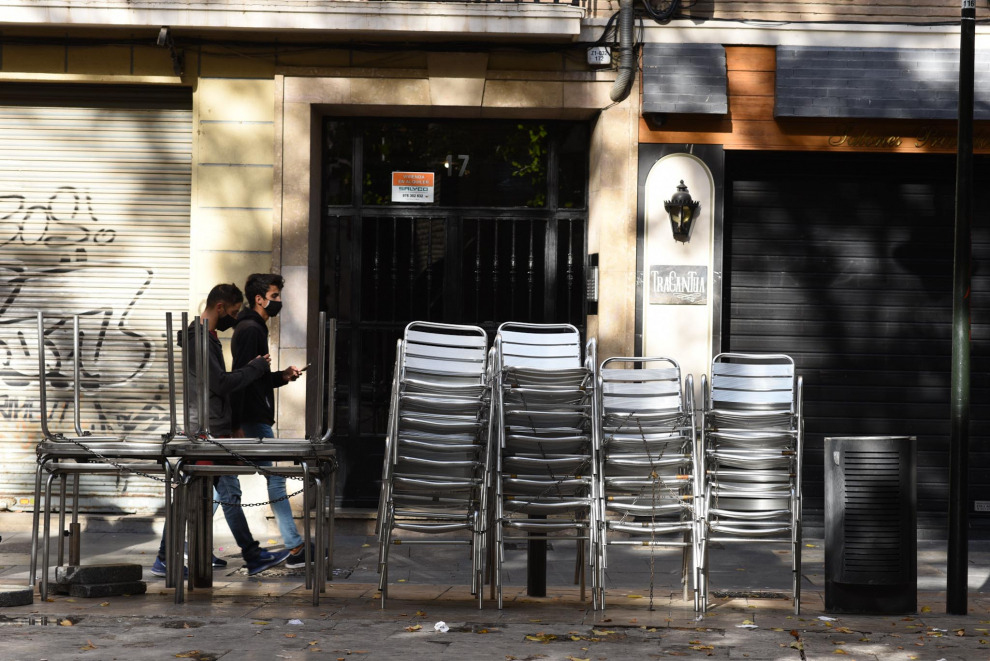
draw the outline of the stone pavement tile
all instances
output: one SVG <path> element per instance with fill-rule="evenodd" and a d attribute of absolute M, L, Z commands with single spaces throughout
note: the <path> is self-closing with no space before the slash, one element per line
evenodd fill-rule
<path fill-rule="evenodd" d="M 273 597 L 284 595 L 295 590 L 299 587 L 299 583 L 274 580 L 254 579 L 249 579 L 245 581 L 226 583 L 212 588 L 213 594 L 224 597 L 233 596 L 269 596 Z"/>

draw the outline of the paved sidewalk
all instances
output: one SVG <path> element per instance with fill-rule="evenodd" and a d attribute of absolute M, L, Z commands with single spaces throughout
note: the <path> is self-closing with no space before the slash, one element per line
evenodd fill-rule
<path fill-rule="evenodd" d="M 56 597 L 50 602 L 0 610 L 0 661 L 84 659 L 368 659 L 482 659 L 499 661 L 645 659 L 680 657 L 767 660 L 837 658 L 892 661 L 990 659 L 990 545 L 974 545 L 971 554 L 971 614 L 967 617 L 944 616 L 945 550 L 941 543 L 921 542 L 919 556 L 919 614 L 908 617 L 840 617 L 833 621 L 822 620 L 822 542 L 808 539 L 803 562 L 804 607 L 800 616 L 792 616 L 789 598 L 717 598 L 705 619 L 697 620 L 690 603 L 682 602 L 678 585 L 679 551 L 656 551 L 654 558 L 652 613 L 650 609 L 650 551 L 643 548 L 612 548 L 608 573 L 608 610 L 595 613 L 573 584 L 574 544 L 554 543 L 548 559 L 549 597 L 536 600 L 525 595 L 525 549 L 509 550 L 505 607 L 500 613 L 489 600 L 480 612 L 468 591 L 469 563 L 465 547 L 393 547 L 389 608 L 381 610 L 377 597 L 376 548 L 373 537 L 339 537 L 336 553 L 337 575 L 320 607 L 312 607 L 301 571 L 275 570 L 247 578 L 228 538 L 216 540 L 231 566 L 215 573 L 214 589 L 194 591 L 185 605 L 173 605 L 172 592 L 146 571 L 148 595 L 92 600 Z M 712 582 L 714 590 L 789 592 L 789 555 L 782 549 L 745 547 L 711 550 Z M 158 543 L 157 535 L 89 533 L 82 538 L 85 563 L 136 562 L 150 569 Z M 29 534 L 0 532 L 0 583 L 26 583 Z M 445 621 L 450 630 L 442 634 L 433 628 L 438 621 Z"/>

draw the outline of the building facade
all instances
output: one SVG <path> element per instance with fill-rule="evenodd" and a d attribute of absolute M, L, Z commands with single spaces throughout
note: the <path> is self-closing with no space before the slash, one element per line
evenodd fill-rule
<path fill-rule="evenodd" d="M 695 2 L 661 25 L 645 19 L 633 89 L 619 104 L 610 99 L 616 68 L 588 65 L 587 49 L 602 38 L 619 3 L 247 2 L 236 5 L 188 2 L 87 4 L 2 0 L 0 4 L 0 227 L 7 295 L 0 322 L 4 353 L 0 389 L 0 507 L 27 509 L 38 429 L 36 332 L 30 315 L 40 307 L 54 319 L 44 331 L 55 397 L 48 412 L 57 428 L 71 428 L 71 314 L 83 317 L 83 428 L 155 439 L 168 428 L 163 313 L 198 312 L 210 287 L 271 269 L 286 277 L 285 307 L 272 328 L 279 366 L 307 364 L 315 356 L 318 313 L 324 311 L 338 323 L 335 436 L 344 458 L 338 495 L 346 506 L 374 504 L 396 336 L 412 318 L 478 324 L 491 331 L 504 320 L 569 322 L 598 339 L 601 355 L 668 354 L 697 376 L 721 349 L 796 353 L 809 400 L 809 507 L 820 508 L 823 434 L 914 432 L 928 442 L 929 477 L 919 479 L 934 529 L 944 487 L 942 370 L 947 370 L 944 249 L 951 244 L 952 123 L 949 67 L 958 36 L 955 1 L 865 2 L 852 6 L 805 2 Z M 154 512 L 162 493 L 138 478 L 87 483 L 88 510 Z M 301 437 L 314 429 L 314 383 L 279 391 L 278 434 Z M 662 206 L 682 179 L 701 205 L 689 241 L 674 241 Z M 412 201 L 400 190 L 404 175 L 432 174 L 431 201 Z M 949 72 L 900 89 L 886 83 L 921 71 Z M 889 384 L 910 372 L 920 401 Z M 881 103 L 887 114 L 863 114 L 862 99 Z M 892 68 L 853 67 L 854 62 L 887 62 Z M 875 49 L 909 54 L 881 61 Z M 985 484 L 977 458 L 973 489 Z"/>

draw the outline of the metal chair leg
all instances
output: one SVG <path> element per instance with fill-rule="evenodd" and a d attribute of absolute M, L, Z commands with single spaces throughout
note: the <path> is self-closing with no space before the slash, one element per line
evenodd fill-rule
<path fill-rule="evenodd" d="M 80 507 L 80 474 L 74 474 L 73 486 L 72 507 L 72 520 L 70 525 L 69 546 L 69 566 L 77 566 L 81 564 L 81 529 L 78 519 Z"/>
<path fill-rule="evenodd" d="M 41 596 L 42 600 L 46 600 L 48 596 L 48 589 L 50 558 L 50 538 L 51 516 L 49 509 L 49 503 L 51 502 L 52 484 L 56 477 L 55 472 L 49 475 L 46 484 L 46 492 L 45 503 L 46 509 L 44 523 L 43 547 L 42 551 L 43 563 L 42 569 L 41 592 Z"/>
<path fill-rule="evenodd" d="M 304 540 L 305 580 L 305 589 L 312 590 L 313 582 L 311 542 L 311 534 L 310 530 L 311 520 L 311 508 L 310 503 L 311 491 L 309 467 L 307 463 L 304 461 L 299 463 L 302 467 L 303 481 L 303 500 L 304 518 L 303 516 Z"/>
<path fill-rule="evenodd" d="M 333 580 L 333 566 L 335 535 L 335 506 L 336 470 L 331 470 L 329 474 L 328 514 L 329 520 L 327 559 L 328 570 L 327 574 L 328 582 Z"/>
<path fill-rule="evenodd" d="M 40 509 L 42 500 L 42 474 L 44 467 L 48 461 L 48 456 L 46 455 L 39 458 L 35 476 L 34 505 L 32 522 L 31 553 L 28 585 L 33 588 L 36 584 L 37 576 L 37 567 L 39 540 Z"/>
<path fill-rule="evenodd" d="M 68 474 L 61 474 L 59 480 L 59 517 L 58 534 L 57 557 L 58 561 L 57 566 L 63 566 L 65 557 L 65 539 L 67 531 L 65 526 L 66 516 L 66 507 L 68 484 Z"/>

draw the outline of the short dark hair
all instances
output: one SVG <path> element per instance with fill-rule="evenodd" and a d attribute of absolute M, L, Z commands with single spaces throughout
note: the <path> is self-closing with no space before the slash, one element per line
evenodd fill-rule
<path fill-rule="evenodd" d="M 253 307 L 255 303 L 255 296 L 261 295 L 264 298 L 272 285 L 275 285 L 280 291 L 284 286 L 284 278 L 277 274 L 268 274 L 256 273 L 250 275 L 246 282 L 245 288 L 247 303 L 248 307 Z"/>
<path fill-rule="evenodd" d="M 227 284 L 218 284 L 209 292 L 206 303 L 207 308 L 214 307 L 217 303 L 222 302 L 227 305 L 234 304 L 240 305 L 244 299 L 243 295 L 239 288 L 233 283 Z"/>

